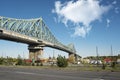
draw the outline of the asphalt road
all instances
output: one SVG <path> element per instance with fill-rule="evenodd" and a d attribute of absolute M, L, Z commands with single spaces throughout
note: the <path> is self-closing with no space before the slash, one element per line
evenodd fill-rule
<path fill-rule="evenodd" d="M 2 67 L 4 66 L 0 67 L 0 80 L 120 80 L 120 72 L 105 72 L 89 71 L 68 71 L 53 69 L 38 69 L 28 68 L 24 68 L 8 67 Z"/>

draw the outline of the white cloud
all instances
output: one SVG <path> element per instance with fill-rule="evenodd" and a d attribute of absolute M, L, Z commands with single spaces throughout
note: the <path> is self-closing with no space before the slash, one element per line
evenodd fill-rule
<path fill-rule="evenodd" d="M 113 1 L 112 4 L 117 4 L 117 1 Z"/>
<path fill-rule="evenodd" d="M 78 27 L 75 27 L 75 31 L 73 35 L 71 36 L 77 36 L 75 35 L 80 36 L 84 38 L 86 35 L 91 29 L 91 27 L 80 26 L 76 26 Z"/>
<path fill-rule="evenodd" d="M 107 21 L 107 27 L 109 27 L 111 21 L 110 20 L 110 19 L 105 20 Z"/>
<path fill-rule="evenodd" d="M 119 7 L 116 7 L 115 9 L 115 13 L 118 14 L 119 12 Z"/>
<path fill-rule="evenodd" d="M 75 32 L 74 31 L 74 36 L 78 36 L 85 37 L 86 35 L 87 34 L 88 34 L 91 29 L 91 28 L 90 24 L 96 20 L 100 20 L 103 14 L 107 12 L 111 9 L 111 5 L 107 5 L 107 6 L 100 5 L 100 1 L 96 0 L 79 0 L 75 2 L 73 1 L 69 1 L 63 4 L 59 1 L 56 1 L 55 4 L 55 9 L 52 10 L 52 12 L 57 14 L 58 16 L 59 21 L 60 21 L 66 25 L 67 26 L 71 26 L 67 24 L 69 23 L 67 22 L 69 22 L 73 23 Z"/>

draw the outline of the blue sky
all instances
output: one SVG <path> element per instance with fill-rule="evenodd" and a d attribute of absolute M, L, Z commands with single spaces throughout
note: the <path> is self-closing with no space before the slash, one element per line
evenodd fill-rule
<path fill-rule="evenodd" d="M 70 43 L 74 43 L 77 53 L 83 57 L 88 56 L 96 56 L 96 46 L 98 47 L 98 51 L 99 55 L 110 55 L 110 47 L 112 44 L 114 56 L 115 55 L 120 54 L 120 27 L 120 0 L 71 0 L 44 0 L 0 0 L 0 16 L 15 18 L 22 19 L 26 19 L 37 18 L 42 17 L 44 21 L 51 31 L 59 41 L 66 45 Z M 17 57 L 19 53 L 21 56 L 28 57 L 29 53 L 28 49 L 27 48 L 28 45 L 20 43 L 12 42 L 8 41 L 0 40 L 0 56 L 8 56 Z M 52 56 L 54 51 L 54 55 L 56 56 L 59 54 L 67 56 L 68 54 L 64 52 L 50 48 L 44 48 L 44 53 L 43 57 L 45 57 Z"/>

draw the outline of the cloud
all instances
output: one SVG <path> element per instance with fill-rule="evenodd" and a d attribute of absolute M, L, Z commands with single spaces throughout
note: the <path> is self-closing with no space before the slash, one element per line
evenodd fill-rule
<path fill-rule="evenodd" d="M 119 12 L 119 7 L 115 7 L 114 9 L 116 14 L 120 13 Z M 116 4 L 117 6 L 117 1 L 116 0 L 111 3 L 115 6 Z"/>
<path fill-rule="evenodd" d="M 95 21 L 97 20 L 101 20 L 101 17 L 110 10 L 112 6 L 110 5 L 105 5 L 107 6 L 100 5 L 100 1 L 96 0 L 79 0 L 75 1 L 69 1 L 65 3 L 62 4 L 60 1 L 56 1 L 55 4 L 55 9 L 52 10 L 52 12 L 57 14 L 58 18 L 58 22 L 59 21 L 65 24 L 65 26 L 70 27 L 68 26 L 72 26 L 67 23 L 71 22 L 74 26 L 74 31 L 73 35 L 75 36 L 79 36 L 84 37 L 88 34 L 91 29 L 92 28 L 90 24 Z"/>
<path fill-rule="evenodd" d="M 117 1 L 113 1 L 112 4 L 117 4 Z"/>
<path fill-rule="evenodd" d="M 105 20 L 107 21 L 107 27 L 109 27 L 111 21 L 110 20 L 110 19 Z"/>
<path fill-rule="evenodd" d="M 91 29 L 90 25 L 89 27 L 83 26 L 77 26 L 76 28 L 75 26 L 75 31 L 73 35 L 71 36 L 76 36 L 77 35 L 78 36 L 85 37 L 87 33 L 91 30 Z"/>
<path fill-rule="evenodd" d="M 116 7 L 115 9 L 115 13 L 118 14 L 119 12 L 119 7 Z"/>

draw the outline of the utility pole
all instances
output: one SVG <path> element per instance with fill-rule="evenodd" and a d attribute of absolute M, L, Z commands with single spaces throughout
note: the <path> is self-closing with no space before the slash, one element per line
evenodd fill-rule
<path fill-rule="evenodd" d="M 113 61 L 113 55 L 112 44 L 111 47 L 111 61 Z"/>
<path fill-rule="evenodd" d="M 111 56 L 113 56 L 112 44 L 111 47 Z"/>
<path fill-rule="evenodd" d="M 55 52 L 53 49 L 53 60 L 55 58 L 54 54 Z"/>
<path fill-rule="evenodd" d="M 98 65 L 98 47 L 96 45 L 96 49 L 97 59 L 97 67 Z"/>
<path fill-rule="evenodd" d="M 111 46 L 111 67 L 114 68 L 115 68 L 116 63 L 115 62 L 113 54 L 112 45 Z M 111 71 L 113 71 L 112 69 Z"/>
<path fill-rule="evenodd" d="M 23 61 L 25 59 L 24 55 L 24 51 L 23 54 Z"/>

